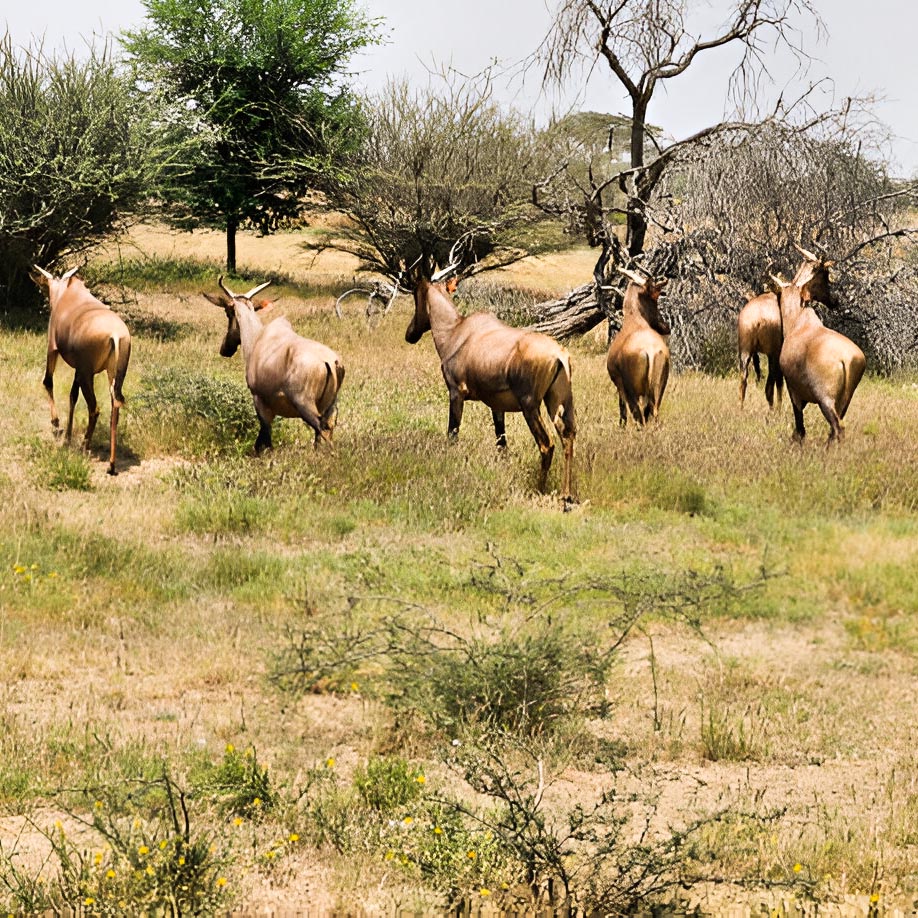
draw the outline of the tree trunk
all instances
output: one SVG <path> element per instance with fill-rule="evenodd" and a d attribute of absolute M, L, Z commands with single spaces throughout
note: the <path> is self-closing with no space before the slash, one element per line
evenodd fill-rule
<path fill-rule="evenodd" d="M 562 339 L 586 333 L 607 318 L 603 309 L 596 299 L 596 283 L 589 283 L 575 289 L 562 298 L 537 304 L 530 309 L 535 320 L 530 327 L 534 330 Z"/>
<path fill-rule="evenodd" d="M 234 216 L 228 216 L 226 220 L 226 250 L 227 254 L 226 263 L 226 269 L 228 274 L 236 274 L 236 232 L 238 228 L 238 219 Z"/>
<path fill-rule="evenodd" d="M 643 252 L 648 225 L 645 213 L 646 203 L 642 198 L 638 189 L 638 173 L 632 180 L 635 193 L 629 197 L 627 223 L 627 248 L 630 256 L 635 257 Z M 649 100 L 642 97 L 633 101 L 630 154 L 632 169 L 641 169 L 645 164 L 646 118 Z"/>

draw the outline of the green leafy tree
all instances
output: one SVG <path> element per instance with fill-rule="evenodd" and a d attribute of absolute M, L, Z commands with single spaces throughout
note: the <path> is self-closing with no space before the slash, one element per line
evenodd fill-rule
<path fill-rule="evenodd" d="M 37 290 L 28 278 L 31 264 L 49 267 L 83 250 L 116 228 L 122 215 L 142 206 L 167 162 L 165 151 L 170 131 L 159 124 L 157 113 L 143 100 L 136 99 L 126 75 L 121 72 L 108 47 L 90 49 L 87 55 L 49 54 L 40 47 L 17 48 L 8 36 L 0 37 L 0 302 L 14 307 L 37 301 Z"/>
<path fill-rule="evenodd" d="M 345 83 L 347 63 L 355 52 L 377 41 L 377 22 L 367 18 L 351 0 L 144 0 L 148 18 L 144 26 L 121 37 L 141 87 L 172 100 L 174 117 L 184 122 L 186 130 L 203 140 L 185 169 L 176 171 L 166 197 L 180 208 L 174 213 L 187 219 L 226 227 L 228 269 L 235 270 L 235 231 L 247 220 L 266 233 L 299 212 L 304 194 L 339 176 L 344 159 L 359 143 L 364 129 L 360 108 Z"/>

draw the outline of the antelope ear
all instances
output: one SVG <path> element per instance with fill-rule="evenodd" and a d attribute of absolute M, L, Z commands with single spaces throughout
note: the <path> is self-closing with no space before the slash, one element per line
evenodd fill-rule
<path fill-rule="evenodd" d="M 256 312 L 269 310 L 274 307 L 275 301 L 264 300 L 260 300 L 253 303 L 253 308 Z"/>
<path fill-rule="evenodd" d="M 458 287 L 459 281 L 457 277 L 453 276 L 447 280 L 445 286 L 448 293 L 451 294 L 455 293 Z"/>
<path fill-rule="evenodd" d="M 227 309 L 232 305 L 230 301 L 223 296 L 211 294 L 203 291 L 201 295 L 214 305 L 222 309 Z"/>

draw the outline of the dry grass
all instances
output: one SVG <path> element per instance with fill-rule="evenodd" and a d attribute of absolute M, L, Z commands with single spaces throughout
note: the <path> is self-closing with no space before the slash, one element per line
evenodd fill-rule
<path fill-rule="evenodd" d="M 914 836 L 901 815 L 916 809 L 913 727 L 918 711 L 918 558 L 918 389 L 913 380 L 866 379 L 853 400 L 844 449 L 824 451 L 825 423 L 809 409 L 812 441 L 801 450 L 790 445 L 790 409 L 771 417 L 757 389 L 740 411 L 735 382 L 688 374 L 673 378 L 656 428 L 622 430 L 601 347 L 588 341 L 573 347 L 580 505 L 565 515 L 554 497 L 534 494 L 537 453 L 520 418 L 508 418 L 509 454 L 493 454 L 488 411 L 469 404 L 458 445 L 445 443 L 446 397 L 432 344 L 405 345 L 406 301 L 371 336 L 360 321 L 335 321 L 331 293 L 302 299 L 292 288 L 279 305 L 298 329 L 337 348 L 348 365 L 334 450 L 314 452 L 305 428 L 278 421 L 277 451 L 261 461 L 249 455 L 255 427 L 241 449 L 208 419 L 191 421 L 177 402 L 149 398 L 157 373 L 242 386 L 241 357 L 225 362 L 215 353 L 225 319 L 191 288 L 176 294 L 132 294 L 137 339 L 127 382 L 119 477 L 110 480 L 100 460 L 90 464 L 92 490 L 50 490 L 38 470 L 36 446 L 54 449 L 40 383 L 45 341 L 39 328 L 0 334 L 0 396 L 9 408 L 8 434 L 0 445 L 0 660 L 5 736 L 0 747 L 0 843 L 16 826 L 11 814 L 36 811 L 56 788 L 73 787 L 95 756 L 102 774 L 114 775 L 127 755 L 169 760 L 181 775 L 199 755 L 252 744 L 281 784 L 299 787 L 309 769 L 333 756 L 342 775 L 396 741 L 422 761 L 434 758 L 421 739 L 397 737 L 370 692 L 280 697 L 265 677 L 288 625 L 308 622 L 309 609 L 334 610 L 350 596 L 384 595 L 413 601 L 455 625 L 500 609 L 500 599 L 469 579 L 495 555 L 520 561 L 529 584 L 616 574 L 633 583 L 656 583 L 684 571 L 728 570 L 738 582 L 751 581 L 764 566 L 771 578 L 740 602 L 701 610 L 704 639 L 655 617 L 628 642 L 608 689 L 615 717 L 591 726 L 597 736 L 622 745 L 629 760 L 659 768 L 668 785 L 662 817 L 674 819 L 729 795 L 760 807 L 787 807 L 768 833 L 709 839 L 726 876 L 794 882 L 804 870 L 823 895 L 915 890 Z M 357 859 L 304 849 L 272 872 L 241 856 L 230 885 L 247 905 L 355 904 L 355 875 L 378 908 L 424 899 L 417 887 L 393 880 L 371 852 Z M 241 262 L 303 279 L 293 236 L 240 242 Z M 588 252 L 538 268 L 514 267 L 513 282 L 542 289 L 580 276 Z M 560 778 L 574 796 L 600 780 L 582 760 Z M 189 251 L 182 242 L 137 232 L 146 252 Z M 197 256 L 215 252 L 220 240 L 198 232 L 191 247 Z M 264 834 L 294 829 L 301 814 L 264 826 Z M 578 612 L 593 627 L 608 615 L 601 605 Z M 69 382 L 59 368 L 56 392 L 62 405 Z M 325 265 L 328 275 L 352 270 L 336 260 Z"/>

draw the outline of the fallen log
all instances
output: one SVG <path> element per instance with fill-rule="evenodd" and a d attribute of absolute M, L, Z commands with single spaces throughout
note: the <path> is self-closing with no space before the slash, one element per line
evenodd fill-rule
<path fill-rule="evenodd" d="M 536 304 L 528 309 L 533 321 L 528 327 L 558 339 L 563 339 L 586 333 L 608 318 L 597 300 L 595 283 L 589 283 L 576 288 L 561 298 Z"/>

